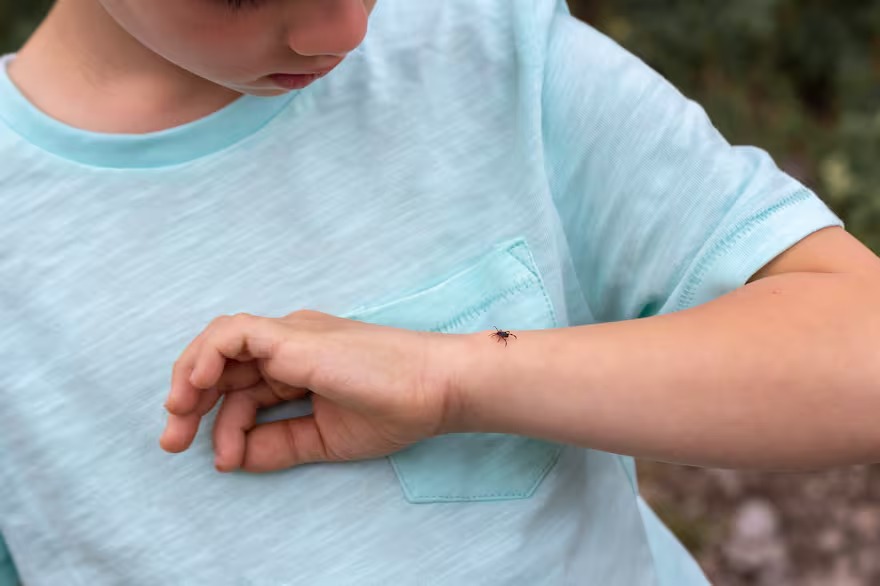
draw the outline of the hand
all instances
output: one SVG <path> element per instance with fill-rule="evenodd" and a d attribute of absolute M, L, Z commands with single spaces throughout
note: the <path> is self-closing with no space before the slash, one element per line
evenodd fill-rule
<path fill-rule="evenodd" d="M 201 419 L 223 398 L 213 431 L 216 468 L 221 471 L 243 469 L 253 472 L 273 471 L 309 462 L 359 460 L 387 455 L 425 438 L 442 433 L 448 408 L 446 369 L 448 362 L 440 355 L 454 336 L 393 328 L 344 319 L 313 311 L 299 311 L 282 318 L 263 318 L 244 314 L 217 318 L 185 349 L 173 368 L 171 391 L 165 404 L 170 415 L 160 443 L 169 452 L 185 451 L 194 439 Z M 312 393 L 313 415 L 256 426 L 256 410 L 304 397 Z"/>

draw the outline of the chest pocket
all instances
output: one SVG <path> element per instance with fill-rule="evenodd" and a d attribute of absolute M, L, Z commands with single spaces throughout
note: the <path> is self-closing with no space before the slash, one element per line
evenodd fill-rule
<path fill-rule="evenodd" d="M 557 319 L 525 239 L 517 239 L 502 244 L 436 284 L 383 305 L 356 310 L 345 316 L 356 320 L 408 329 L 449 333 L 470 333 L 494 328 L 517 331 L 558 327 Z M 499 434 L 450 434 L 423 441 L 389 458 L 408 501 L 415 503 L 503 500 L 527 498 L 533 495 L 558 459 L 561 447 L 555 444 L 518 436 Z"/>

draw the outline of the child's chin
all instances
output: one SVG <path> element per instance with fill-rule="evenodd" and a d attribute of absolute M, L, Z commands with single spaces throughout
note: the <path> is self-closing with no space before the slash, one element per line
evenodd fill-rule
<path fill-rule="evenodd" d="M 288 93 L 288 90 L 270 85 L 255 85 L 232 83 L 215 82 L 214 83 L 239 94 L 248 95 L 258 97 L 273 97 Z"/>
<path fill-rule="evenodd" d="M 291 90 L 287 90 L 279 88 L 235 88 L 238 92 L 248 95 L 259 97 L 272 97 L 281 95 L 289 92 Z"/>

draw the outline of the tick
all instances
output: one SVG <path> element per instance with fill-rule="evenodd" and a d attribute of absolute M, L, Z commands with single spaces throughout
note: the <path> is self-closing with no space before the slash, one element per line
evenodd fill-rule
<path fill-rule="evenodd" d="M 513 337 L 511 338 L 517 339 L 517 336 L 508 331 L 501 330 L 494 325 L 496 332 L 491 333 L 490 336 L 495 337 L 499 342 L 503 341 L 505 345 L 506 347 L 508 343 L 508 338 Z"/>

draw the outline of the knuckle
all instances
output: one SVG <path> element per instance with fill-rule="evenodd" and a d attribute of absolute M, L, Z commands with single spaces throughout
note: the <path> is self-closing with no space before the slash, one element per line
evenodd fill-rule
<path fill-rule="evenodd" d="M 213 319 L 209 324 L 206 330 L 211 330 L 216 329 L 225 325 L 232 318 L 228 315 L 222 315 Z"/>
<path fill-rule="evenodd" d="M 209 327 L 210 330 L 224 330 L 246 322 L 254 318 L 254 316 L 240 311 L 239 313 L 223 315 L 219 316 L 212 321 Z"/>
<path fill-rule="evenodd" d="M 254 317 L 253 315 L 243 312 L 239 312 L 237 313 L 231 317 L 231 320 L 238 321 L 246 321 Z"/>
<path fill-rule="evenodd" d="M 287 317 L 289 318 L 298 319 L 313 319 L 316 317 L 323 315 L 322 313 L 314 310 L 306 309 L 301 309 L 290 313 Z"/>
<path fill-rule="evenodd" d="M 186 355 L 182 355 L 176 359 L 172 367 L 172 373 L 178 375 L 183 375 L 187 369 L 191 367 L 192 362 Z"/>

